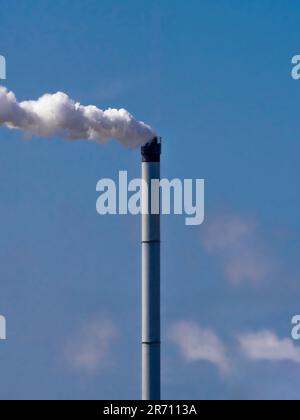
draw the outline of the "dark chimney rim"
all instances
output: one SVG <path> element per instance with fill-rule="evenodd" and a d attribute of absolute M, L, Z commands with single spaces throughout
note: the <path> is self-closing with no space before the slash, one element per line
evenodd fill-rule
<path fill-rule="evenodd" d="M 159 137 L 154 137 L 151 141 L 146 144 L 141 148 L 142 162 L 160 162 L 161 151 L 161 147 L 162 139 Z"/>

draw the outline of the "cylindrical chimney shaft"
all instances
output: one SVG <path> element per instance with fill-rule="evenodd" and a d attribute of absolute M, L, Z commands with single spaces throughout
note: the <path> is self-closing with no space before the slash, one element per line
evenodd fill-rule
<path fill-rule="evenodd" d="M 152 180 L 160 180 L 160 166 L 161 144 L 159 139 L 156 138 L 142 148 L 142 178 L 143 182 L 142 189 L 143 213 L 142 218 L 142 400 L 161 400 L 161 364 L 160 301 L 160 194 L 157 188 L 152 188 Z"/>

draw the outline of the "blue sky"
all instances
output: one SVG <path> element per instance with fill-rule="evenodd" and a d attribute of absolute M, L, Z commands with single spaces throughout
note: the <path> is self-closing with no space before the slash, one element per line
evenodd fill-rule
<path fill-rule="evenodd" d="M 298 191 L 300 142 L 298 106 L 300 95 L 300 83 L 291 78 L 291 58 L 299 53 L 299 2 L 271 0 L 237 1 L 175 0 L 127 1 L 29 0 L 25 2 L 0 0 L 0 53 L 7 58 L 7 80 L 3 84 L 15 92 L 20 100 L 35 99 L 46 92 L 63 91 L 84 104 L 127 108 L 137 117 L 154 126 L 164 138 L 162 171 L 165 177 L 202 178 L 206 179 L 206 222 L 198 228 L 185 227 L 182 217 L 163 217 L 162 279 L 163 329 L 163 398 L 174 399 L 299 398 L 300 374 L 300 345 L 289 340 L 292 316 L 300 312 L 299 296 L 300 202 Z M 69 143 L 56 138 L 24 140 L 22 134 L 1 128 L 0 133 L 0 313 L 7 317 L 8 340 L 0 343 L 0 399 L 41 399 L 137 399 L 140 395 L 140 232 L 139 219 L 130 216 L 99 217 L 95 210 L 97 181 L 101 178 L 116 178 L 119 170 L 128 170 L 132 178 L 140 175 L 139 151 L 127 151 L 116 143 L 100 146 L 87 142 Z"/>

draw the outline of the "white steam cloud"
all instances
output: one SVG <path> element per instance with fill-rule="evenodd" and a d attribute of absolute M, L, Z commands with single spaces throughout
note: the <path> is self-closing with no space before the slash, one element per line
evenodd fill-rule
<path fill-rule="evenodd" d="M 0 126 L 4 126 L 12 129 L 18 129 L 31 136 L 48 137 L 58 136 L 71 140 L 92 140 L 102 144 L 112 139 L 116 139 L 126 147 L 133 148 L 143 145 L 152 140 L 156 135 L 153 129 L 144 123 L 136 120 L 129 112 L 124 109 L 108 109 L 104 111 L 94 106 L 84 106 L 68 97 L 67 95 L 61 92 L 54 94 L 45 94 L 36 101 L 30 101 L 18 102 L 14 93 L 1 86 L 0 87 Z"/>

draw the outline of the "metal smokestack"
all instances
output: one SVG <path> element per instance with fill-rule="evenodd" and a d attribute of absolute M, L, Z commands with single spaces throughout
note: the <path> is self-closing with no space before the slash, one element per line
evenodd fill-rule
<path fill-rule="evenodd" d="M 156 191 L 156 197 L 151 195 L 155 193 L 151 189 L 151 180 L 160 180 L 160 166 L 161 142 L 159 138 L 155 138 L 150 142 L 141 148 L 142 157 L 142 169 L 143 189 L 142 193 L 143 201 L 142 230 L 142 400 L 161 400 L 161 346 L 160 303 L 160 201 L 159 192 Z M 155 214 L 152 214 L 151 203 L 157 203 L 159 211 Z"/>

